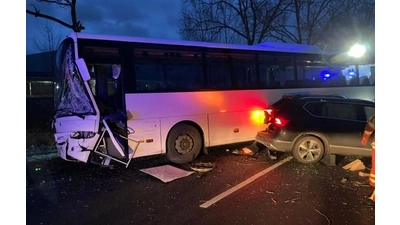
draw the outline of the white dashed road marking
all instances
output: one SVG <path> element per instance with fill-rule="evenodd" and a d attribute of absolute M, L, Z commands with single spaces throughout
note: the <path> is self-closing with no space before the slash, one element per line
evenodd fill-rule
<path fill-rule="evenodd" d="M 202 208 L 207 208 L 212 205 L 226 197 L 236 191 L 248 184 L 252 182 L 258 178 L 264 175 L 283 164 L 289 161 L 294 157 L 290 156 L 286 158 L 273 165 L 262 171 L 256 174 L 237 185 L 222 193 L 218 195 L 204 203 L 199 206 Z"/>

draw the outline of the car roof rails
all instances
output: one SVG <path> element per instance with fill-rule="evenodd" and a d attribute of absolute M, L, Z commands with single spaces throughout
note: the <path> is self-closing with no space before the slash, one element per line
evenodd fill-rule
<path fill-rule="evenodd" d="M 348 98 L 346 96 L 338 95 L 327 95 L 311 94 L 290 94 L 288 95 L 283 95 L 283 97 L 301 98 L 339 98 L 344 99 Z"/>

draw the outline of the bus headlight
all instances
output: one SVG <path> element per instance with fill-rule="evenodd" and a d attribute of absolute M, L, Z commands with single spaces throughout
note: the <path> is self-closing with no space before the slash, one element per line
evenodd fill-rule
<path fill-rule="evenodd" d="M 91 131 L 77 131 L 73 132 L 70 136 L 70 138 L 75 139 L 86 139 L 94 137 L 96 133 Z"/>

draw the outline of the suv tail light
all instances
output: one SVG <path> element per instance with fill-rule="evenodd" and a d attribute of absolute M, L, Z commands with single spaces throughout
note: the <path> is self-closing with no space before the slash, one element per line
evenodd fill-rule
<path fill-rule="evenodd" d="M 286 125 L 288 121 L 288 120 L 285 119 L 281 117 L 277 117 L 275 118 L 274 119 L 274 123 L 273 123 L 275 126 L 282 127 Z"/>
<path fill-rule="evenodd" d="M 280 116 L 276 116 L 275 114 L 276 114 L 274 109 L 266 109 L 264 112 L 265 116 L 264 120 L 264 124 L 270 125 L 271 124 L 275 126 L 280 127 L 285 126 L 287 124 L 288 120 Z"/>

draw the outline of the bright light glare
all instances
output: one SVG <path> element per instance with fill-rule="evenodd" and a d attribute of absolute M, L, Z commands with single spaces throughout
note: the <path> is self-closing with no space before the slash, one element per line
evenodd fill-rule
<path fill-rule="evenodd" d="M 283 125 L 284 124 L 282 120 L 279 118 L 275 118 L 275 125 Z"/>
<path fill-rule="evenodd" d="M 366 51 L 366 47 L 364 45 L 356 44 L 349 50 L 348 55 L 355 58 L 359 58 L 363 56 L 364 55 Z"/>
<path fill-rule="evenodd" d="M 253 110 L 251 113 L 251 119 L 255 124 L 259 124 L 263 121 L 264 117 L 264 112 L 261 110 Z"/>

